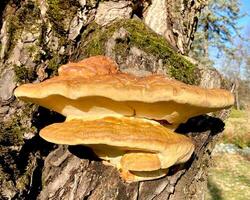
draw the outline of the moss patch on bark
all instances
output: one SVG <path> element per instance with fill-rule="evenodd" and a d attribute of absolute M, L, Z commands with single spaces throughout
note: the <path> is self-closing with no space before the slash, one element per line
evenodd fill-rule
<path fill-rule="evenodd" d="M 34 70 L 34 69 L 26 67 L 27 66 L 22 65 L 18 66 L 19 65 L 14 65 L 13 68 L 15 73 L 16 81 L 20 83 L 24 83 L 31 82 L 35 80 L 37 75 L 36 74 Z"/>
<path fill-rule="evenodd" d="M 35 131 L 35 127 L 31 127 L 25 123 L 28 123 L 33 111 L 34 106 L 31 106 L 31 104 L 28 104 L 21 109 L 17 111 L 15 115 L 12 115 L 8 120 L 2 121 L 0 123 L 0 145 L 7 146 L 13 146 L 11 145 L 17 146 L 21 145 L 24 143 L 23 139 L 23 135 L 24 133 L 33 132 Z"/>
<path fill-rule="evenodd" d="M 48 15 L 50 20 L 53 24 L 52 29 L 60 35 L 66 35 L 67 29 L 68 29 L 68 25 L 75 15 L 78 9 L 81 7 L 78 1 L 72 0 L 47 0 L 48 5 L 49 7 L 48 11 Z"/>
<path fill-rule="evenodd" d="M 157 34 L 147 27 L 142 21 L 135 19 L 131 19 L 127 20 L 122 20 L 110 25 L 106 27 L 102 27 L 93 22 L 83 33 L 82 36 L 82 44 L 81 49 L 83 49 L 84 53 L 87 57 L 95 55 L 105 54 L 105 45 L 108 39 L 113 35 L 115 31 L 119 30 L 120 28 L 124 28 L 128 33 L 126 43 L 120 42 L 118 41 L 114 50 L 119 54 L 126 51 L 129 47 L 134 46 L 140 49 L 149 54 L 154 56 L 158 59 L 162 59 L 164 66 L 166 66 L 168 70 L 169 75 L 174 78 L 189 84 L 198 84 L 196 72 L 196 66 L 187 60 L 181 55 L 175 52 L 165 39 L 165 38 Z"/>
<path fill-rule="evenodd" d="M 36 28 L 39 29 L 39 27 L 34 28 L 34 25 L 38 23 L 35 22 L 40 18 L 40 10 L 36 4 L 36 3 L 31 1 L 27 1 L 27 3 L 20 8 L 20 9 L 16 11 L 15 15 L 11 15 L 7 20 L 8 24 L 8 34 L 9 40 L 7 52 L 11 52 L 20 37 L 24 28 L 32 32 L 37 32 Z M 6 55 L 7 58 L 10 55 Z"/>

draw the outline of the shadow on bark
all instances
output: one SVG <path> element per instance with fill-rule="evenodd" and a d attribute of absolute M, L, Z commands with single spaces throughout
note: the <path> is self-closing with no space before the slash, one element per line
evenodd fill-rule
<path fill-rule="evenodd" d="M 85 146 L 79 145 L 75 145 L 77 146 L 68 146 L 68 148 L 69 152 L 81 159 L 87 159 L 93 161 L 101 161 L 101 159 L 97 157 L 97 156 L 93 151 L 91 148 Z"/>
<path fill-rule="evenodd" d="M 22 196 L 28 199 L 36 199 L 42 188 L 42 172 L 44 165 L 44 157 L 47 157 L 48 154 L 59 145 L 52 144 L 47 142 L 40 137 L 36 134 L 33 138 L 26 140 L 24 144 L 18 154 L 15 158 L 16 168 L 20 176 L 32 176 L 29 190 L 24 190 Z M 65 121 L 65 117 L 42 107 L 38 107 L 37 111 L 33 114 L 32 121 L 32 126 L 37 127 L 37 133 L 44 127 L 52 123 L 61 122 Z"/>
<path fill-rule="evenodd" d="M 202 115 L 200 116 L 194 117 L 188 120 L 185 124 L 181 124 L 176 130 L 175 132 L 183 134 L 192 133 L 202 133 L 208 131 L 210 131 L 211 135 L 215 135 L 223 131 L 224 129 L 224 123 L 221 119 L 214 117 L 213 117 L 206 115 Z"/>
<path fill-rule="evenodd" d="M 38 107 L 37 112 L 34 113 L 32 121 L 32 125 L 36 127 L 38 130 L 39 131 L 46 126 L 47 126 L 54 123 L 64 122 L 65 121 L 65 117 L 62 115 L 55 112 L 54 112 L 42 107 Z"/>
<path fill-rule="evenodd" d="M 0 13 L 0 20 L 1 18 L 0 23 L 0 28 L 2 28 L 2 23 L 3 23 L 2 19 L 3 17 L 3 13 L 7 4 L 8 4 L 10 0 L 1 0 Z"/>

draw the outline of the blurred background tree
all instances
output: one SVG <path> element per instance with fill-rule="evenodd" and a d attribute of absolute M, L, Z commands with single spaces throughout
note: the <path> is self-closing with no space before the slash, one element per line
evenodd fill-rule
<path fill-rule="evenodd" d="M 232 48 L 232 52 L 225 54 L 223 59 L 222 60 L 221 65 L 221 69 L 222 73 L 226 76 L 227 79 L 234 83 L 235 90 L 234 90 L 236 101 L 236 106 L 235 104 L 236 109 L 246 108 L 249 103 L 250 96 L 248 91 L 250 90 L 250 83 L 249 85 L 250 77 L 250 69 L 249 71 L 250 65 L 250 61 L 249 63 L 250 56 L 249 51 L 249 47 L 247 43 L 247 40 L 242 40 L 234 47 Z"/>
<path fill-rule="evenodd" d="M 249 95 L 247 91 L 250 89 L 249 83 L 250 77 L 250 68 L 249 39 L 242 36 L 241 28 L 238 21 L 243 18 L 246 14 L 241 12 L 241 0 L 208 0 L 208 6 L 204 8 L 199 19 L 197 30 L 193 44 L 189 55 L 198 61 L 202 65 L 208 67 L 215 67 L 221 71 L 233 84 L 236 100 L 236 108 L 246 107 L 246 104 L 249 104 Z M 217 58 L 220 62 L 216 62 Z M 240 95 L 241 99 L 238 99 Z"/>
<path fill-rule="evenodd" d="M 208 6 L 204 8 L 199 19 L 199 21 L 197 29 L 192 46 L 191 56 L 198 60 L 200 62 L 205 65 L 212 65 L 212 60 L 209 56 L 209 51 L 210 49 L 218 55 L 215 56 L 219 57 L 223 54 L 231 54 L 232 51 L 234 51 L 234 42 L 233 38 L 238 35 L 241 39 L 241 36 L 239 32 L 240 28 L 237 23 L 239 19 L 245 16 L 240 13 L 240 0 L 208 0 Z"/>

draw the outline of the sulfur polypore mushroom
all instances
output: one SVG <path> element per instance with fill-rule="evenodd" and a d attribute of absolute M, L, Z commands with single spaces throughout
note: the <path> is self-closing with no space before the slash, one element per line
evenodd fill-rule
<path fill-rule="evenodd" d="M 121 116 L 136 117 L 159 120 L 165 120 L 174 128 L 191 117 L 229 107 L 234 102 L 234 98 L 230 92 L 220 89 L 205 89 L 195 86 L 188 85 L 178 81 L 170 79 L 162 75 L 153 75 L 145 77 L 137 77 L 132 75 L 119 72 L 114 61 L 106 57 L 100 56 L 87 59 L 77 63 L 70 63 L 59 68 L 59 76 L 54 77 L 41 83 L 22 85 L 15 90 L 15 95 L 21 99 L 32 102 L 53 110 L 69 118 L 76 117 L 90 119 L 102 118 L 106 116 Z"/>
<path fill-rule="evenodd" d="M 108 161 L 114 166 L 120 169 L 122 177 L 129 181 L 133 181 L 146 180 L 162 176 L 166 174 L 169 167 L 175 164 L 186 162 L 190 157 L 194 149 L 191 139 L 183 135 L 175 133 L 156 122 L 149 120 L 124 117 L 119 118 L 115 117 L 107 117 L 105 118 L 88 121 L 79 119 L 70 120 L 63 123 L 58 123 L 50 125 L 41 130 L 40 136 L 46 140 L 53 143 L 60 144 L 77 145 L 81 144 L 91 147 L 96 154 L 101 158 Z"/>
<path fill-rule="evenodd" d="M 193 152 L 194 147 L 190 139 L 184 136 L 174 133 L 169 129 L 175 129 L 180 123 L 184 122 L 191 117 L 229 107 L 233 104 L 234 99 L 231 93 L 227 91 L 219 89 L 205 89 L 195 86 L 187 85 L 178 81 L 170 79 L 162 75 L 152 75 L 145 77 L 137 77 L 133 75 L 120 72 L 116 63 L 108 57 L 100 56 L 95 56 L 76 63 L 69 63 L 59 68 L 59 75 L 40 83 L 22 85 L 15 90 L 15 95 L 23 100 L 32 102 L 53 110 L 66 116 L 66 122 L 59 124 L 54 124 L 44 128 L 40 133 L 43 138 L 51 142 L 59 144 L 67 144 L 71 145 L 82 144 L 91 147 L 99 157 L 109 161 L 112 165 L 117 167 L 121 171 L 121 175 L 125 180 L 130 181 L 146 180 L 163 176 L 167 173 L 167 168 L 175 164 L 187 161 Z M 169 124 L 165 127 L 153 120 L 164 120 Z"/>

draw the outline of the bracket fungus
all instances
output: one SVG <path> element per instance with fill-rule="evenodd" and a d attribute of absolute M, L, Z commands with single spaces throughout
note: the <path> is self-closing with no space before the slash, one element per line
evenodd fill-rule
<path fill-rule="evenodd" d="M 165 175 L 166 169 L 175 164 L 186 162 L 190 157 L 194 149 L 191 139 L 183 135 L 175 133 L 156 122 L 152 122 L 148 120 L 138 118 L 124 117 L 120 118 L 114 117 L 108 117 L 89 121 L 78 119 L 74 119 L 61 123 L 56 123 L 48 126 L 41 130 L 40 135 L 41 137 L 50 142 L 60 144 L 77 145 L 81 144 L 91 147 L 98 157 L 99 157 L 110 162 L 110 164 L 120 169 L 122 174 L 130 172 L 129 181 L 143 180 L 142 178 L 150 179 L 154 173 L 153 177 Z M 136 176 L 136 172 L 144 172 L 144 177 Z M 145 173 L 151 170 L 151 173 Z"/>
<path fill-rule="evenodd" d="M 230 92 L 220 89 L 206 89 L 184 84 L 178 81 L 170 79 L 162 75 L 152 75 L 144 77 L 140 77 L 120 72 L 116 63 L 108 57 L 102 56 L 95 56 L 83 60 L 77 63 L 69 63 L 59 68 L 59 75 L 39 83 L 21 85 L 15 91 L 15 95 L 20 99 L 38 104 L 66 116 L 66 122 L 49 125 L 40 131 L 40 136 L 50 142 L 61 144 L 76 145 L 80 144 L 91 147 L 97 155 L 119 169 L 121 177 L 129 182 L 154 179 L 166 175 L 169 167 L 175 164 L 187 162 L 195 148 L 192 142 L 188 137 L 172 132 L 178 125 L 186 121 L 191 117 L 210 112 L 230 107 L 234 102 L 234 97 Z M 165 127 L 156 120 L 163 120 L 167 122 Z"/>

